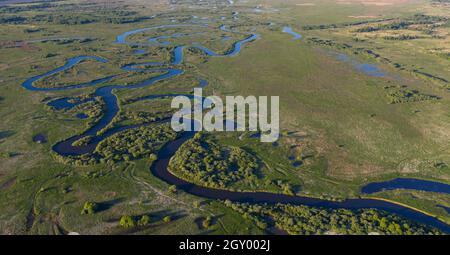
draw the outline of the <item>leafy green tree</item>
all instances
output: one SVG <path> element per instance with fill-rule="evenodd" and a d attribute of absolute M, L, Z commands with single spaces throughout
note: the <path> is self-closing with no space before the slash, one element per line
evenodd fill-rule
<path fill-rule="evenodd" d="M 172 221 L 172 217 L 170 216 L 166 216 L 163 218 L 163 222 L 168 223 Z"/>
<path fill-rule="evenodd" d="M 196 200 L 196 201 L 193 202 L 193 206 L 196 208 L 199 208 L 201 206 L 201 202 Z"/>
<path fill-rule="evenodd" d="M 150 224 L 150 217 L 148 215 L 144 215 L 139 219 L 138 224 L 140 226 L 146 226 Z"/>
<path fill-rule="evenodd" d="M 258 221 L 260 220 L 256 221 L 256 223 L 257 227 L 263 230 L 266 230 L 268 227 L 267 223 L 263 221 Z"/>
<path fill-rule="evenodd" d="M 169 188 L 169 192 L 171 193 L 175 193 L 173 194 L 177 193 L 177 187 L 175 185 L 171 185 Z"/>
<path fill-rule="evenodd" d="M 98 209 L 98 205 L 94 202 L 86 201 L 81 212 L 81 214 L 91 215 L 95 213 L 97 210 Z"/>
<path fill-rule="evenodd" d="M 126 215 L 125 215 L 121 217 L 119 223 L 120 226 L 127 228 L 135 227 L 136 225 L 136 223 L 132 216 Z"/>
<path fill-rule="evenodd" d="M 211 226 L 212 222 L 212 217 L 210 216 L 208 216 L 203 220 L 202 225 L 204 228 L 209 228 Z"/>

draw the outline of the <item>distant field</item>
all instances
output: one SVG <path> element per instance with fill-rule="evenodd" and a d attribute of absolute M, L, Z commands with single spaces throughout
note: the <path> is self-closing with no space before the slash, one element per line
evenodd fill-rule
<path fill-rule="evenodd" d="M 45 2 L 45 0 L 44 1 L 40 0 L 0 0 L 0 6 L 4 5 L 15 4 L 26 3 L 41 2 Z"/>

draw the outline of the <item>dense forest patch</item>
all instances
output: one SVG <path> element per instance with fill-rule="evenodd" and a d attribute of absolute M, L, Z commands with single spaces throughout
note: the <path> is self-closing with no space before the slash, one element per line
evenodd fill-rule
<path fill-rule="evenodd" d="M 257 172 L 260 166 L 257 160 L 254 156 L 242 149 L 237 147 L 228 147 L 222 146 L 210 140 L 202 140 L 200 135 L 198 135 L 181 146 L 177 153 L 172 159 L 169 164 L 169 170 L 182 178 L 207 187 L 224 188 L 228 187 L 232 184 L 239 182 L 255 182 L 258 178 Z"/>
<path fill-rule="evenodd" d="M 440 98 L 439 97 L 431 95 L 424 94 L 420 92 L 417 90 L 405 88 L 393 88 L 390 87 L 385 89 L 388 90 L 387 96 L 389 99 L 389 103 L 392 104 L 423 101 L 430 100 L 437 100 Z"/>
<path fill-rule="evenodd" d="M 100 142 L 97 147 L 95 153 L 101 156 L 101 162 L 108 162 L 127 161 L 147 157 L 154 153 L 167 142 L 176 138 L 177 134 L 171 129 L 169 125 L 163 124 L 165 125 L 145 126 L 136 129 L 132 129 L 118 133 Z"/>
<path fill-rule="evenodd" d="M 356 235 L 363 234 L 404 235 L 442 234 L 439 231 L 429 227 L 409 221 L 394 214 L 389 214 L 385 212 L 372 209 L 363 209 L 355 211 L 344 209 L 334 209 L 316 208 L 305 206 L 287 205 L 283 204 L 271 205 L 263 205 L 243 203 L 233 203 L 229 201 L 225 201 L 226 205 L 244 216 L 244 218 L 250 219 L 255 222 L 257 226 L 265 230 L 272 226 L 294 235 L 305 234 L 352 234 Z"/>

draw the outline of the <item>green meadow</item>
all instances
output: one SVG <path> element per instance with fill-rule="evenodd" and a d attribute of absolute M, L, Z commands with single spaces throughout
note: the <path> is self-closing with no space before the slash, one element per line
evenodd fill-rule
<path fill-rule="evenodd" d="M 384 191 L 369 195 L 361 194 L 361 187 L 368 183 L 401 177 L 422 179 L 450 184 L 450 83 L 449 56 L 450 8 L 448 4 L 425 0 L 391 1 L 389 5 L 368 5 L 356 0 L 347 2 L 330 0 L 309 1 L 253 0 L 228 5 L 226 1 L 212 1 L 218 8 L 209 8 L 196 1 L 153 2 L 131 1 L 125 6 L 118 2 L 109 6 L 100 1 L 68 1 L 53 2 L 11 5 L 0 10 L 0 145 L 0 234 L 66 234 L 73 232 L 84 234 L 260 234 L 282 229 L 292 234 L 325 233 L 324 228 L 302 231 L 280 224 L 284 217 L 299 217 L 278 206 L 261 205 L 265 214 L 273 216 L 274 222 L 264 222 L 249 211 L 248 205 L 234 205 L 190 195 L 153 176 L 149 169 L 157 156 L 159 147 L 148 145 L 143 153 L 125 157 L 127 146 L 132 147 L 133 131 L 113 138 L 102 145 L 113 161 L 92 160 L 94 155 L 87 155 L 83 165 L 61 159 L 52 149 L 56 143 L 81 133 L 96 123 L 105 111 L 105 103 L 100 100 L 69 110 L 57 110 L 45 104 L 59 98 L 89 98 L 97 88 L 109 85 L 130 85 L 164 73 L 127 72 L 121 69 L 122 65 L 149 62 L 170 63 L 174 46 L 141 47 L 114 43 L 117 35 L 134 29 L 170 24 L 200 22 L 207 18 L 208 27 L 166 28 L 139 33 L 127 39 L 143 42 L 150 37 L 185 32 L 196 36 L 166 39 L 174 45 L 200 44 L 220 53 L 226 53 L 238 41 L 255 32 L 260 38 L 244 45 L 237 56 L 213 58 L 193 49 L 184 49 L 183 74 L 142 88 L 113 90 L 118 100 L 119 113 L 107 128 L 144 123 L 151 125 L 171 115 L 170 98 L 137 101 L 143 96 L 167 94 L 191 94 L 201 79 L 209 81 L 203 94 L 221 96 L 234 95 L 279 96 L 281 137 L 275 144 L 259 142 L 252 132 L 225 132 L 203 133 L 198 142 L 218 146 L 211 156 L 232 169 L 236 163 L 240 171 L 251 163 L 251 181 L 247 181 L 242 173 L 224 186 L 197 179 L 195 169 L 182 164 L 199 148 L 194 145 L 176 153 L 171 172 L 184 179 L 200 185 L 239 191 L 261 191 L 334 200 L 365 197 L 382 198 L 409 206 L 437 217 L 450 225 L 450 214 L 441 206 L 450 207 L 449 194 L 407 190 Z M 58 91 L 29 91 L 20 86 L 26 79 L 60 67 L 70 58 L 82 55 L 96 56 L 110 60 L 106 63 L 89 60 L 60 73 L 39 80 L 34 86 L 42 88 L 56 88 L 86 82 L 110 75 L 118 75 L 115 79 L 91 87 Z M 355 62 L 375 65 L 384 75 L 380 77 L 371 76 L 355 67 Z M 291 35 L 281 31 L 285 25 L 302 35 L 301 40 L 293 40 Z M 36 143 L 32 138 L 39 134 L 46 136 L 47 143 Z M 406 219 L 385 216 L 393 226 Z M 81 214 L 86 204 L 92 203 L 93 213 Z M 121 218 L 132 219 L 132 227 L 123 226 Z M 220 30 L 223 23 L 239 34 Z M 418 226 L 412 233 L 432 233 Z M 357 233 L 332 228 L 332 232 L 351 234 Z M 78 119 L 76 113 L 87 113 L 88 119 Z M 149 223 L 138 223 L 143 216 L 149 216 Z M 225 159 L 231 150 L 236 161 Z M 222 175 L 218 179 L 212 174 L 211 180 L 229 180 Z M 373 212 L 358 212 L 362 218 Z M 345 215 L 341 210 L 326 213 Z M 157 139 L 146 134 L 149 143 Z M 344 54 L 349 60 L 343 61 L 338 54 Z M 124 8 L 122 12 L 111 11 L 118 7 Z M 370 227 L 360 229 L 366 235 Z M 399 233 L 385 230 L 383 234 Z"/>

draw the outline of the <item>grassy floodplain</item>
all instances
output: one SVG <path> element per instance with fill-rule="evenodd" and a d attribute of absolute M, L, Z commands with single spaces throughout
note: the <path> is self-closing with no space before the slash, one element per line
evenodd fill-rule
<path fill-rule="evenodd" d="M 271 215 L 274 221 L 263 222 L 255 210 L 244 205 L 233 206 L 219 201 L 203 199 L 180 191 L 152 175 L 148 168 L 156 158 L 159 146 L 144 146 L 146 150 L 129 150 L 139 142 L 137 131 L 110 138 L 96 148 L 106 160 L 91 160 L 93 155 L 81 157 L 81 161 L 66 161 L 51 151 L 54 144 L 85 131 L 100 119 L 106 106 L 100 99 L 68 110 L 58 110 L 45 104 L 60 98 L 89 98 L 96 88 L 109 85 L 132 85 L 161 73 L 128 72 L 121 69 L 122 65 L 149 62 L 171 63 L 174 46 L 145 46 L 148 39 L 170 34 L 191 34 L 160 40 L 176 45 L 201 44 L 219 53 L 225 53 L 238 41 L 255 32 L 261 37 L 245 45 L 237 56 L 212 58 L 195 49 L 186 49 L 180 67 L 185 73 L 143 88 L 113 90 L 118 99 L 119 113 L 105 129 L 147 122 L 153 127 L 157 121 L 171 115 L 170 98 L 151 100 L 135 100 L 150 95 L 173 94 L 190 94 L 203 78 L 210 83 L 203 91 L 209 95 L 280 95 L 280 116 L 282 135 L 277 144 L 263 144 L 250 133 L 220 133 L 202 134 L 201 140 L 220 146 L 224 155 L 232 148 L 239 148 L 246 157 L 242 164 L 256 163 L 255 181 L 238 181 L 221 188 L 246 191 L 263 191 L 338 200 L 368 196 L 399 202 L 436 216 L 450 224 L 449 194 L 404 190 L 385 191 L 369 195 L 361 194 L 361 186 L 371 182 L 407 176 L 450 184 L 450 132 L 449 55 L 450 10 L 448 4 L 422 0 L 402 1 L 379 1 L 386 4 L 365 4 L 360 1 L 290 1 L 273 0 L 237 2 L 231 5 L 226 1 L 193 1 L 173 1 L 131 2 L 125 6 L 121 2 L 81 1 L 63 1 L 1 6 L 0 55 L 0 187 L 0 233 L 39 234 L 66 234 L 70 232 L 85 234 L 254 234 L 273 232 L 273 226 L 293 234 L 320 233 L 364 233 L 380 231 L 387 234 L 399 234 L 395 227 L 407 220 L 378 213 L 371 227 L 358 227 L 353 231 L 343 231 L 343 225 L 302 227 L 300 213 L 310 209 L 262 205 L 264 214 Z M 25 80 L 61 66 L 70 58 L 81 55 L 97 56 L 109 60 L 105 63 L 87 60 L 65 71 L 39 80 L 35 85 L 42 88 L 62 87 L 90 81 L 111 75 L 118 75 L 114 79 L 91 87 L 69 90 L 42 92 L 25 90 L 21 85 Z M 208 23 L 208 27 L 195 26 L 155 29 L 129 36 L 128 40 L 145 45 L 126 45 L 114 43 L 117 35 L 135 29 L 177 23 L 196 24 Z M 384 75 L 380 77 L 371 76 L 355 68 L 353 62 L 375 64 Z M 285 25 L 302 35 L 301 40 L 293 40 L 291 35 L 281 32 Z M 94 214 L 80 214 L 87 201 L 95 205 Z M 132 227 L 121 226 L 123 216 L 129 216 L 137 223 Z M 33 136 L 43 133 L 48 143 L 33 143 Z M 297 219 L 299 224 L 284 226 L 285 217 Z M 433 232 L 419 225 L 411 234 Z M 196 182 L 194 173 L 183 178 L 207 187 L 206 182 Z M 354 217 L 373 217 L 372 212 L 356 212 Z M 383 231 L 378 228 L 383 217 L 389 222 Z M 138 223 L 143 216 L 150 216 L 150 224 Z M 330 211 L 338 217 L 351 217 L 341 211 Z M 240 33 L 220 30 L 222 24 Z M 351 61 L 342 61 L 337 54 L 345 54 Z M 77 119 L 77 113 L 86 113 L 87 119 Z M 153 143 L 152 137 L 143 131 L 148 143 Z M 119 6 L 124 11 L 110 11 Z"/>

